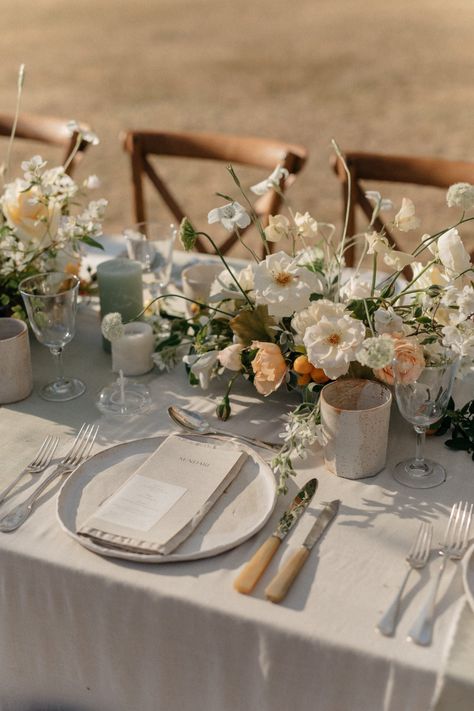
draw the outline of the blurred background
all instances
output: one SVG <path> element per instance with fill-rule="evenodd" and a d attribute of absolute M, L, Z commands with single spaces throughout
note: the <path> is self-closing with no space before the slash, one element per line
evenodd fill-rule
<path fill-rule="evenodd" d="M 18 67 L 23 61 L 27 69 L 21 110 L 88 122 L 101 138 L 100 146 L 89 149 L 79 174 L 97 173 L 103 183 L 97 195 L 110 201 L 105 231 L 118 233 L 132 221 L 129 157 L 123 152 L 119 135 L 126 128 L 219 131 L 284 139 L 307 146 L 311 158 L 290 192 L 291 203 L 300 211 L 309 210 L 316 219 L 341 224 L 340 188 L 329 166 L 332 136 L 346 149 L 473 160 L 474 56 L 472 40 L 474 1 L 464 0 L 395 0 L 389 3 L 378 0 L 262 0 L 230 2 L 219 0 L 13 0 L 2 0 L 2 70 L 0 74 L 0 111 L 14 111 Z M 222 165 L 205 177 L 199 166 L 191 168 L 184 164 L 163 167 L 196 224 L 205 227 L 207 211 L 221 203 L 214 191 L 232 192 L 233 185 Z M 443 192 L 428 195 L 425 189 L 392 189 L 386 195 L 398 200 L 403 193 L 415 199 L 425 232 L 453 221 L 453 213 L 445 213 Z M 19 171 L 19 158 L 32 154 L 32 148 L 22 149 L 16 143 L 12 166 Z M 164 217 L 164 208 L 157 205 L 150 217 Z"/>

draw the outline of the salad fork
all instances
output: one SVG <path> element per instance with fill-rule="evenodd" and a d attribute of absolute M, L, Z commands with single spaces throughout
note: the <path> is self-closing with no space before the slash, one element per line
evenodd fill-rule
<path fill-rule="evenodd" d="M 422 522 L 420 526 L 415 540 L 406 558 L 407 565 L 409 566 L 398 592 L 392 603 L 377 625 L 377 629 L 385 636 L 392 636 L 395 632 L 400 604 L 401 598 L 412 569 L 422 569 L 426 564 L 430 554 L 432 535 L 432 523 Z"/>
<path fill-rule="evenodd" d="M 4 501 L 7 496 L 13 489 L 25 474 L 38 474 L 44 471 L 49 466 L 59 442 L 59 438 L 49 435 L 45 439 L 32 461 L 28 464 L 12 482 L 0 492 L 0 504 Z"/>
<path fill-rule="evenodd" d="M 428 594 L 425 603 L 417 620 L 409 632 L 408 639 L 419 645 L 426 646 L 430 644 L 432 640 L 435 604 L 439 584 L 445 568 L 447 560 L 451 559 L 456 561 L 461 559 L 468 545 L 473 506 L 465 502 L 459 502 L 452 507 L 443 542 L 439 547 L 438 554 L 442 557 L 442 561 Z"/>
<path fill-rule="evenodd" d="M 98 425 L 89 425 L 83 424 L 77 435 L 71 448 L 55 468 L 52 473 L 43 480 L 33 491 L 28 498 L 0 519 L 0 532 L 10 532 L 15 530 L 21 526 L 29 517 L 33 510 L 35 502 L 40 495 L 56 477 L 71 473 L 78 465 L 89 457 L 99 429 Z"/>

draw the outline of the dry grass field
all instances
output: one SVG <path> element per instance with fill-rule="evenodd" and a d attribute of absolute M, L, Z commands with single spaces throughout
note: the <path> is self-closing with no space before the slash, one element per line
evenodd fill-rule
<path fill-rule="evenodd" d="M 110 201 L 106 230 L 119 231 L 132 220 L 128 162 L 119 142 L 119 132 L 127 127 L 208 130 L 276 137 L 302 143 L 310 150 L 310 161 L 292 191 L 292 204 L 322 220 L 340 223 L 339 188 L 329 168 L 331 136 L 344 148 L 474 160 L 473 134 L 474 94 L 472 90 L 474 5 L 473 0 L 394 0 L 390 3 L 373 0 L 233 0 L 21 0 L 0 0 L 2 23 L 2 68 L 0 74 L 0 111 L 14 109 L 17 68 L 24 61 L 27 73 L 22 107 L 25 111 L 57 115 L 89 122 L 101 137 L 101 146 L 92 149 L 82 169 L 102 177 L 101 194 Z M 213 192 L 233 189 L 222 166 L 205 178 L 202 166 L 195 167 L 165 165 L 166 175 L 177 182 L 196 222 L 218 203 Z M 427 194 L 410 189 L 402 191 L 415 197 L 426 229 L 446 224 L 443 193 Z"/>

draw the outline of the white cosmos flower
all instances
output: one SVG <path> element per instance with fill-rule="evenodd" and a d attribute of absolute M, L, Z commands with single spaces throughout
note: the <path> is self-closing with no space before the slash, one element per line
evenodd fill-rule
<path fill-rule="evenodd" d="M 334 319 L 323 317 L 318 323 L 307 328 L 303 340 L 306 350 L 308 359 L 316 368 L 322 368 L 329 378 L 335 379 L 347 373 L 351 361 L 356 360 L 356 354 L 359 350 L 365 337 L 366 329 L 362 322 L 346 314 Z"/>
<path fill-rule="evenodd" d="M 327 299 L 322 299 L 310 303 L 309 307 L 294 315 L 291 325 L 295 333 L 295 341 L 296 345 L 302 345 L 304 336 L 308 328 L 320 322 L 322 318 L 329 319 L 336 319 L 340 318 L 346 314 L 346 312 L 344 304 L 334 302 Z"/>
<path fill-rule="evenodd" d="M 420 224 L 420 220 L 415 215 L 415 207 L 413 201 L 408 198 L 402 198 L 402 205 L 394 220 L 395 226 L 401 231 L 406 232 L 418 228 Z"/>
<path fill-rule="evenodd" d="M 278 319 L 286 316 L 290 316 L 296 311 L 303 309 L 309 305 L 311 293 L 321 293 L 323 289 L 323 283 L 319 275 L 300 265 L 297 257 L 293 259 L 283 252 L 267 255 L 266 260 L 259 263 L 255 268 L 254 276 L 255 280 L 255 298 L 257 304 L 267 305 L 269 314 Z"/>
<path fill-rule="evenodd" d="M 211 224 L 218 222 L 220 222 L 227 231 L 232 231 L 237 227 L 244 229 L 250 224 L 251 220 L 244 207 L 237 202 L 233 202 L 211 210 L 208 214 L 208 223 Z"/>
<path fill-rule="evenodd" d="M 468 183 L 457 183 L 450 186 L 447 192 L 446 200 L 449 207 L 459 207 L 465 211 L 474 207 L 474 186 Z"/>
<path fill-rule="evenodd" d="M 209 303 L 217 303 L 227 299 L 238 300 L 243 300 L 242 294 L 238 289 L 228 269 L 224 269 L 212 282 L 210 290 Z M 254 282 L 253 265 L 250 264 L 238 273 L 233 273 L 236 277 L 238 282 L 243 290 L 252 298 L 253 294 Z M 226 309 L 230 311 L 234 310 L 234 303 L 226 303 Z"/>
<path fill-rule="evenodd" d="M 289 220 L 284 215 L 276 215 L 274 216 L 269 216 L 269 224 L 264 230 L 267 241 L 272 242 L 279 242 L 283 238 L 288 238 L 291 234 L 291 228 Z"/>
<path fill-rule="evenodd" d="M 210 351 L 203 354 L 194 354 L 183 356 L 183 362 L 190 366 L 191 371 L 199 380 L 200 387 L 203 389 L 207 389 L 211 379 L 215 373 L 215 367 L 218 362 L 219 351 L 215 350 L 216 351 Z"/>
<path fill-rule="evenodd" d="M 288 170 L 279 164 L 270 175 L 264 180 L 250 187 L 250 190 L 257 195 L 264 195 L 269 190 L 279 188 L 281 180 L 288 178 L 289 174 Z"/>
<path fill-rule="evenodd" d="M 386 334 L 399 333 L 403 333 L 403 319 L 397 314 L 395 312 L 391 306 L 387 309 L 379 308 L 375 311 L 374 316 L 375 329 L 379 335 Z"/>
<path fill-rule="evenodd" d="M 452 228 L 440 236 L 437 244 L 438 252 L 438 256 L 442 264 L 451 276 L 457 275 L 467 270 L 472 266 L 470 258 L 464 246 L 458 231 L 456 228 Z"/>

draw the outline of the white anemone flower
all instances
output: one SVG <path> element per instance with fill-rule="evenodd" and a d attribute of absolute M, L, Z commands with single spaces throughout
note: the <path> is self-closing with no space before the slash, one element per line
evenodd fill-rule
<path fill-rule="evenodd" d="M 466 211 L 474 207 L 474 186 L 468 183 L 457 183 L 450 186 L 447 192 L 446 198 L 448 207 L 458 207 Z"/>
<path fill-rule="evenodd" d="M 192 373 L 198 378 L 201 389 L 207 389 L 210 381 L 215 373 L 215 367 L 218 362 L 219 350 L 215 350 L 200 354 L 194 354 L 183 356 L 183 362 L 189 366 Z"/>
<path fill-rule="evenodd" d="M 402 232 L 407 232 L 418 228 L 420 224 L 420 220 L 415 215 L 415 207 L 413 201 L 408 198 L 403 198 L 401 207 L 394 219 L 395 226 Z"/>
<path fill-rule="evenodd" d="M 306 308 L 310 303 L 310 297 L 312 293 L 322 293 L 324 285 L 319 275 L 300 265 L 298 258 L 293 259 L 284 252 L 279 252 L 267 256 L 265 260 L 259 263 L 255 268 L 254 276 L 255 296 L 256 303 L 260 305 L 267 305 L 269 314 L 278 319 L 287 316 L 292 316 L 294 312 Z"/>
<path fill-rule="evenodd" d="M 289 174 L 288 170 L 279 164 L 270 175 L 264 180 L 250 187 L 250 190 L 257 195 L 264 195 L 269 190 L 279 188 L 281 180 L 288 178 Z"/>
<path fill-rule="evenodd" d="M 298 346 L 303 344 L 303 339 L 307 329 L 311 326 L 316 325 L 322 319 L 336 319 L 340 318 L 346 314 L 345 304 L 336 303 L 327 299 L 321 299 L 311 303 L 309 307 L 298 313 L 292 319 L 291 325 L 295 333 L 295 342 Z"/>
<path fill-rule="evenodd" d="M 208 223 L 211 224 L 218 222 L 220 222 L 227 231 L 232 231 L 237 227 L 244 229 L 250 224 L 251 219 L 244 207 L 235 201 L 212 210 L 208 214 Z"/>
<path fill-rule="evenodd" d="M 323 369 L 326 375 L 331 379 L 335 379 L 347 373 L 351 362 L 356 359 L 356 355 L 360 348 L 365 337 L 366 331 L 364 324 L 360 321 L 347 314 L 335 319 L 323 317 L 318 323 L 307 328 L 303 340 L 306 350 L 308 359 L 313 366 Z"/>

